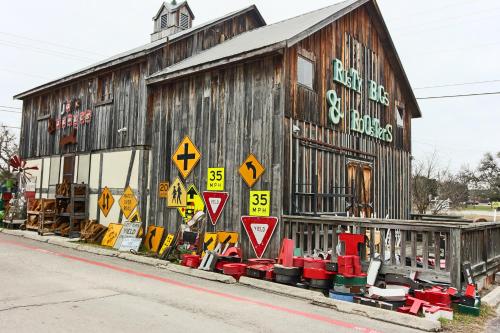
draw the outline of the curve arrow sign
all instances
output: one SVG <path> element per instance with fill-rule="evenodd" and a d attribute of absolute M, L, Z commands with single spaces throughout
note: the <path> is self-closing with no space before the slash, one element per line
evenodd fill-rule
<path fill-rule="evenodd" d="M 257 171 L 255 166 L 254 166 L 252 161 L 250 161 L 246 163 L 246 166 L 248 170 L 252 170 L 253 176 L 252 176 L 254 180 L 256 179 L 257 175 Z"/>

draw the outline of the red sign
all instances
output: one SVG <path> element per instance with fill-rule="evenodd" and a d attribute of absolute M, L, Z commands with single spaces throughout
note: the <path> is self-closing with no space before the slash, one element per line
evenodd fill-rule
<path fill-rule="evenodd" d="M 261 258 L 265 251 L 268 245 L 272 235 L 277 225 L 278 219 L 277 217 L 269 217 L 247 216 L 242 216 L 241 219 L 243 225 L 246 231 L 251 243 L 257 257 Z"/>
<path fill-rule="evenodd" d="M 215 226 L 230 195 L 226 192 L 216 192 L 204 191 L 203 196 L 207 210 L 211 220 L 212 224 Z"/>

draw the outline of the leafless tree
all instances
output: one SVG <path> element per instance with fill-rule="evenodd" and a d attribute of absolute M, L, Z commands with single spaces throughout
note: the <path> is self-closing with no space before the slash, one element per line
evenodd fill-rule
<path fill-rule="evenodd" d="M 6 127 L 0 124 L 0 180 L 3 180 L 7 178 L 11 178 L 12 174 L 10 173 L 9 160 L 13 155 L 17 154 L 18 151 L 17 136 Z"/>
<path fill-rule="evenodd" d="M 420 161 L 414 161 L 412 173 L 412 200 L 414 207 L 419 214 L 425 214 L 430 207 L 432 199 L 438 195 L 438 186 L 441 175 L 439 168 L 438 157 L 436 151 L 424 160 Z"/>

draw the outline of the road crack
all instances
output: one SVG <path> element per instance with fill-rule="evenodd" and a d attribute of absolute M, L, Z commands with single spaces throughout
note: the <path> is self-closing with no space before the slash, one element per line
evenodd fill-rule
<path fill-rule="evenodd" d="M 2 312 L 24 308 L 37 307 L 41 307 L 49 305 L 55 305 L 73 303 L 78 303 L 96 300 L 109 298 L 121 295 L 120 293 L 116 293 L 118 294 L 114 294 L 96 297 L 85 298 L 73 300 L 69 300 L 56 302 L 50 302 L 34 304 L 22 305 L 9 307 L 4 309 L 0 309 L 0 312 Z"/>

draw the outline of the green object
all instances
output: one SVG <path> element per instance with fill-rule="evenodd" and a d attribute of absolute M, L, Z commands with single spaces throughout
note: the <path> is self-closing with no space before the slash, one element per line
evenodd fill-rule
<path fill-rule="evenodd" d="M 13 180 L 9 180 L 11 179 L 5 181 L 5 187 L 9 188 L 10 190 L 13 186 Z"/>
<path fill-rule="evenodd" d="M 303 250 L 300 248 L 295 248 L 294 251 L 294 256 L 301 257 L 303 256 Z"/>
<path fill-rule="evenodd" d="M 0 221 L 3 221 L 4 215 L 4 211 L 2 210 L 0 210 Z"/>
<path fill-rule="evenodd" d="M 335 279 L 335 283 L 340 285 L 349 286 L 366 286 L 367 282 L 367 278 L 366 276 L 362 277 L 355 277 L 349 278 L 339 274 L 337 274 Z"/>
<path fill-rule="evenodd" d="M 475 316 L 479 316 L 480 314 L 480 308 L 478 307 L 472 307 L 460 304 L 458 304 L 458 311 L 461 313 L 470 315 Z"/>

